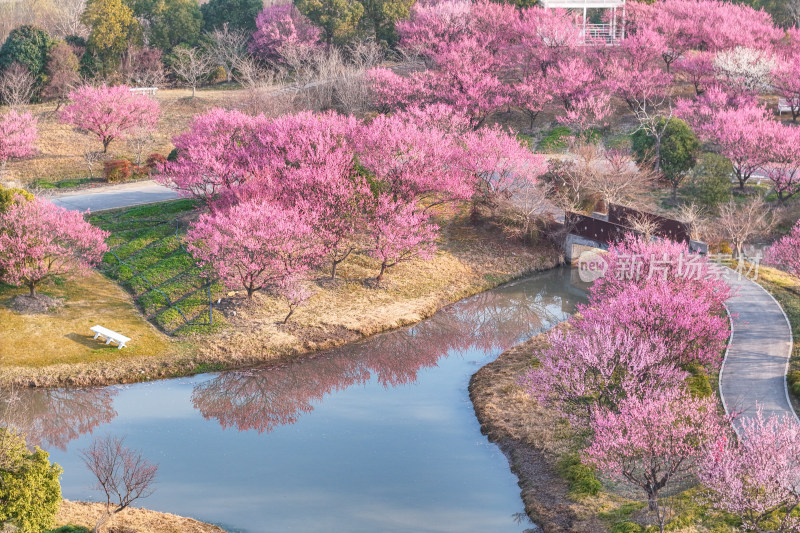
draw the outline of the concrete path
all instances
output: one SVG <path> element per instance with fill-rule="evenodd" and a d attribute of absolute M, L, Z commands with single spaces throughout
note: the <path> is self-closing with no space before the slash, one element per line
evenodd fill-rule
<path fill-rule="evenodd" d="M 94 212 L 104 210 L 170 200 L 178 198 L 178 193 L 153 181 L 149 180 L 125 184 L 115 185 L 94 189 L 90 189 L 54 195 L 50 197 L 51 202 L 70 210 L 84 211 L 88 209 Z"/>
<path fill-rule="evenodd" d="M 720 389 L 726 412 L 739 414 L 739 420 L 756 415 L 757 406 L 761 407 L 765 416 L 773 414 L 780 416 L 787 414 L 796 416 L 789 401 L 785 378 L 793 344 L 790 324 L 780 305 L 766 290 L 756 283 L 729 271 L 728 283 L 731 287 L 734 295 L 727 303 L 728 310 L 732 317 L 733 332 L 720 375 Z"/>

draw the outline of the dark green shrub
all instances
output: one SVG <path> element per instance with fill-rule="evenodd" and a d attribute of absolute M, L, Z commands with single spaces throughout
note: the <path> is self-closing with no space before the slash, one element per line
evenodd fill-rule
<path fill-rule="evenodd" d="M 104 175 L 107 181 L 111 183 L 116 182 L 122 182 L 131 178 L 134 172 L 134 166 L 128 159 L 117 159 L 115 160 L 107 161 L 104 165 Z"/>
<path fill-rule="evenodd" d="M 682 190 L 683 194 L 690 198 L 693 202 L 710 207 L 714 207 L 722 203 L 728 202 L 731 197 L 731 178 L 733 167 L 729 159 L 713 153 L 704 153 L 699 157 L 696 165 L 690 174 Z"/>
<path fill-rule="evenodd" d="M 11 31 L 0 49 L 0 71 L 4 70 L 17 62 L 25 67 L 36 82 L 37 94 L 46 81 L 46 68 L 49 50 L 55 43 L 45 30 L 31 25 L 23 25 Z"/>
<path fill-rule="evenodd" d="M 632 137 L 632 147 L 638 162 L 651 161 L 657 164 L 664 176 L 672 184 L 673 200 L 677 193 L 677 188 L 695 165 L 700 150 L 701 144 L 692 130 L 685 121 L 675 118 L 670 118 L 668 122 L 662 116 L 657 123 L 657 128 L 664 131 L 659 147 L 656 146 L 656 137 L 643 129 L 637 130 Z"/>

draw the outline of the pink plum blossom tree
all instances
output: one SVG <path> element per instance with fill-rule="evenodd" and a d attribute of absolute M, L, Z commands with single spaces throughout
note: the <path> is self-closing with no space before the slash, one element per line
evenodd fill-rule
<path fill-rule="evenodd" d="M 214 270 L 225 285 L 233 289 L 244 289 L 250 299 L 256 291 L 266 289 L 280 295 L 297 294 L 294 290 L 288 288 L 290 281 L 297 282 L 319 263 L 321 252 L 314 239 L 312 225 L 304 218 L 299 210 L 285 208 L 275 203 L 263 202 L 245 202 L 224 211 L 201 215 L 187 233 L 188 250 L 204 265 Z M 296 297 L 292 296 L 287 300 L 294 301 Z"/>
<path fill-rule="evenodd" d="M 721 436 L 711 442 L 700 462 L 699 479 L 708 490 L 710 500 L 714 506 L 740 518 L 745 531 L 769 531 L 785 533 L 800 531 L 800 519 L 796 512 L 800 502 L 800 427 L 795 419 L 788 415 L 780 418 L 773 415 L 766 419 L 760 409 L 755 416 L 744 418 L 739 422 L 739 439 Z"/>
<path fill-rule="evenodd" d="M 776 62 L 772 72 L 772 84 L 777 91 L 780 97 L 784 98 L 790 107 L 793 122 L 797 122 L 800 117 L 800 52 L 794 51 L 794 53 L 786 58 Z"/>
<path fill-rule="evenodd" d="M 680 369 L 671 358 L 666 346 L 655 337 L 645 338 L 606 323 L 598 324 L 583 321 L 575 324 L 575 329 L 564 332 L 556 330 L 548 335 L 548 347 L 537 354 L 537 364 L 522 378 L 521 383 L 532 396 L 544 404 L 555 408 L 578 428 L 586 428 L 594 409 L 601 408 L 617 411 L 627 398 L 643 398 L 656 392 L 681 386 L 688 373 Z"/>
<path fill-rule="evenodd" d="M 250 46 L 250 52 L 267 61 L 278 63 L 283 61 L 281 50 L 286 46 L 290 46 L 296 49 L 304 49 L 309 52 L 322 46 L 321 40 L 322 32 L 292 4 L 288 4 L 272 5 L 264 8 L 256 18 L 256 25 L 257 29 L 253 36 Z"/>
<path fill-rule="evenodd" d="M 593 411 L 591 425 L 594 434 L 590 445 L 585 452 L 586 462 L 614 479 L 640 489 L 646 495 L 650 511 L 655 513 L 662 532 L 664 527 L 665 517 L 659 505 L 659 499 L 663 493 L 686 482 L 696 471 L 696 462 L 702 455 L 705 445 L 718 439 L 724 432 L 724 425 L 716 411 L 716 404 L 714 398 L 698 398 L 678 389 L 657 391 L 643 398 L 630 397 L 621 404 L 619 412 L 600 407 Z"/>
<path fill-rule="evenodd" d="M 764 255 L 764 262 L 774 265 L 796 276 L 800 276 L 800 222 L 797 222 L 792 228 L 789 234 L 780 239 L 767 248 Z"/>
<path fill-rule="evenodd" d="M 29 157 L 36 152 L 35 144 L 37 137 L 37 119 L 29 112 L 20 113 L 13 109 L 0 116 L 0 174 L 1 176 L 9 159 Z"/>
<path fill-rule="evenodd" d="M 728 320 L 714 300 L 701 297 L 694 293 L 683 290 L 675 290 L 671 281 L 655 278 L 642 285 L 632 284 L 611 297 L 592 297 L 589 305 L 579 306 L 581 317 L 578 322 L 586 321 L 594 327 L 599 324 L 606 324 L 610 327 L 616 326 L 621 331 L 629 332 L 642 339 L 656 338 L 658 344 L 664 344 L 669 354 L 669 359 L 682 367 L 692 364 L 700 364 L 711 370 L 718 369 L 729 336 Z"/>
<path fill-rule="evenodd" d="M 24 285 L 29 288 L 31 297 L 35 296 L 37 286 L 43 281 L 54 275 L 64 276 L 73 273 L 85 273 L 89 267 L 99 262 L 108 248 L 104 241 L 108 233 L 89 224 L 80 213 L 59 207 L 46 200 L 36 199 L 29 201 L 13 201 L 4 212 L 0 212 L 0 281 L 14 285 Z"/>
<path fill-rule="evenodd" d="M 709 301 L 713 313 L 723 313 L 723 303 L 730 297 L 730 288 L 716 273 L 714 264 L 698 254 L 689 254 L 686 244 L 664 240 L 652 241 L 631 237 L 623 241 L 612 244 L 608 253 L 603 256 L 606 266 L 605 275 L 595 281 L 590 290 L 591 301 L 598 302 L 606 298 L 613 298 L 633 284 L 642 286 L 654 280 L 668 283 L 675 292 L 685 292 Z"/>
<path fill-rule="evenodd" d="M 153 130 L 156 126 L 160 113 L 158 102 L 146 95 L 131 92 L 129 87 L 123 85 L 110 87 L 105 85 L 98 87 L 84 86 L 71 92 L 69 96 L 71 102 L 60 112 L 60 120 L 64 123 L 69 124 L 78 130 L 89 132 L 100 140 L 103 146 L 103 153 L 107 152 L 109 144 L 116 139 L 123 140 L 134 131 Z"/>
<path fill-rule="evenodd" d="M 208 204 L 222 193 L 242 185 L 253 172 L 247 160 L 253 155 L 249 148 L 249 142 L 255 127 L 255 118 L 238 111 L 230 111 L 219 109 L 213 109 L 193 118 L 188 131 L 174 138 L 173 143 L 178 154 L 177 160 L 166 163 L 161 171 L 156 176 L 156 180 L 175 189 L 184 196 L 191 196 Z"/>
<path fill-rule="evenodd" d="M 367 252 L 382 263 L 375 283 L 381 283 L 386 270 L 402 262 L 416 258 L 431 259 L 436 248 L 437 227 L 429 221 L 429 216 L 417 209 L 415 204 L 399 202 L 384 194 L 378 197 L 372 210 L 367 230 L 371 240 L 371 246 Z"/>

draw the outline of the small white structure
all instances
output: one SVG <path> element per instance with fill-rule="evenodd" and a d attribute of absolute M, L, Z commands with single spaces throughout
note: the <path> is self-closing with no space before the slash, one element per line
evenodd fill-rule
<path fill-rule="evenodd" d="M 586 44 L 601 44 L 612 45 L 616 44 L 625 37 L 625 0 L 540 0 L 542 6 L 546 9 L 564 9 L 582 12 L 582 36 Z M 590 11 L 595 9 L 610 10 L 609 16 L 603 18 L 609 22 L 599 23 L 589 23 Z"/>
<path fill-rule="evenodd" d="M 90 328 L 90 330 L 95 333 L 94 339 L 100 337 L 106 341 L 106 345 L 110 344 L 112 341 L 118 343 L 118 349 L 125 347 L 126 343 L 130 341 L 131 339 L 111 330 L 98 325 L 96 325 Z"/>
<path fill-rule="evenodd" d="M 155 87 L 146 87 L 144 88 L 130 88 L 130 92 L 138 94 L 145 94 L 153 96 L 155 96 L 159 88 Z"/>
<path fill-rule="evenodd" d="M 793 111 L 790 103 L 788 99 L 784 98 L 779 98 L 778 102 L 777 109 L 779 115 L 785 113 L 790 113 Z"/>

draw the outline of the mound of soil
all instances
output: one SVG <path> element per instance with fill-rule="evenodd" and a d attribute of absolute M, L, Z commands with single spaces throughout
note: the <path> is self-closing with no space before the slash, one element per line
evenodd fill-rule
<path fill-rule="evenodd" d="M 45 295 L 39 294 L 32 296 L 26 294 L 15 297 L 12 303 L 11 308 L 16 311 L 25 314 L 43 314 L 63 306 L 63 300 L 49 297 Z"/>

